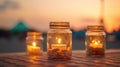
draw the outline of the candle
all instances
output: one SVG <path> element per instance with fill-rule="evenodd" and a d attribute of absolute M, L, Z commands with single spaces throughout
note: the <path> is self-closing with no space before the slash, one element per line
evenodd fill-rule
<path fill-rule="evenodd" d="M 62 50 L 66 50 L 66 46 L 67 48 L 66 44 L 61 44 L 61 38 L 58 39 L 58 44 L 52 44 L 52 49 L 57 49 Z"/>
<path fill-rule="evenodd" d="M 103 46 L 104 45 L 100 43 L 100 40 L 92 40 L 92 43 L 90 43 L 90 47 L 95 48 L 102 48 Z"/>
<path fill-rule="evenodd" d="M 32 45 L 27 45 L 27 50 L 29 54 L 34 55 L 38 55 L 42 53 L 41 50 L 41 48 L 35 44 L 37 43 L 35 42 L 33 42 Z"/>
<path fill-rule="evenodd" d="M 66 50 L 66 45 L 64 44 L 52 44 L 52 49 L 57 49 L 62 50 Z"/>
<path fill-rule="evenodd" d="M 48 51 L 48 55 L 50 56 L 48 56 L 50 60 L 51 58 L 54 59 L 70 59 L 70 55 L 71 57 L 70 52 L 69 50 L 68 52 L 67 45 L 65 43 L 64 45 L 61 38 L 57 38 L 57 43 L 56 44 L 52 44 L 51 47 L 52 48 Z"/>
<path fill-rule="evenodd" d="M 88 52 L 89 55 L 96 55 L 103 56 L 104 55 L 104 51 L 103 44 L 99 41 L 101 40 L 92 40 L 92 43 L 91 41 L 90 46 Z"/>

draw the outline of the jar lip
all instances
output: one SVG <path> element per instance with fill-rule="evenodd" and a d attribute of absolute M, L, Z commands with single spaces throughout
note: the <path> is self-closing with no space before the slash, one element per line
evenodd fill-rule
<path fill-rule="evenodd" d="M 90 30 L 93 31 L 91 30 L 95 31 L 93 30 L 100 31 L 104 30 L 104 26 L 102 25 L 88 25 L 87 28 L 87 30 Z"/>
<path fill-rule="evenodd" d="M 40 32 L 27 32 L 27 36 L 41 36 L 43 34 Z"/>
<path fill-rule="evenodd" d="M 54 29 L 58 29 L 65 28 L 63 29 L 67 28 L 66 29 L 69 28 L 70 28 L 69 22 L 50 22 L 50 28 Z"/>
<path fill-rule="evenodd" d="M 53 25 L 69 25 L 69 22 L 50 22 L 50 26 Z"/>

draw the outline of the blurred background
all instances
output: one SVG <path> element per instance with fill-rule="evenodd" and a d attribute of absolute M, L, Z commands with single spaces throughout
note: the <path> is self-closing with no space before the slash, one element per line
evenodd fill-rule
<path fill-rule="evenodd" d="M 73 50 L 84 50 L 85 48 L 85 43 L 84 45 L 86 28 L 89 25 L 96 25 L 100 24 L 104 25 L 105 31 L 107 35 L 106 40 L 106 48 L 109 49 L 120 49 L 120 0 L 0 0 L 0 53 L 17 52 L 21 52 L 25 51 L 26 47 L 25 40 L 27 31 L 38 31 L 43 33 L 44 40 L 43 45 L 44 51 L 46 51 L 46 36 L 47 32 L 49 29 L 49 22 L 54 21 L 63 21 L 70 22 L 71 29 L 73 37 Z"/>

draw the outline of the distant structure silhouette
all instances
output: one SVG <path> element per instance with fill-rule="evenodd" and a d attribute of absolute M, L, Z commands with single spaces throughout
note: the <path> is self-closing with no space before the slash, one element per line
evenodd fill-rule
<path fill-rule="evenodd" d="M 101 9 L 100 14 L 100 24 L 104 26 L 104 0 L 100 0 L 100 11 Z"/>
<path fill-rule="evenodd" d="M 20 32 L 29 31 L 30 30 L 28 26 L 22 21 L 21 20 L 9 31 L 14 32 Z"/>

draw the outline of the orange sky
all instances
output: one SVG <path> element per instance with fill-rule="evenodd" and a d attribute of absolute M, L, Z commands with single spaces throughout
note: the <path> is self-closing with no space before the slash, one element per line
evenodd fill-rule
<path fill-rule="evenodd" d="M 6 10 L 0 12 L 0 28 L 4 28 L 9 29 L 13 27 L 17 21 L 21 19 L 25 21 L 25 22 L 28 26 L 37 30 L 47 31 L 49 28 L 49 22 L 54 21 L 66 21 L 70 22 L 71 26 L 74 30 L 80 30 L 86 28 L 87 25 L 92 24 L 99 24 L 100 14 L 100 0 L 10 0 L 13 1 L 17 1 L 15 2 L 19 3 L 19 9 L 15 10 L 7 8 Z M 113 30 L 117 30 L 116 31 L 120 29 L 120 0 L 105 0 L 105 11 L 104 15 L 105 23 L 105 27 L 108 32 L 112 32 Z M 1 4 L 3 4 L 4 0 L 1 0 L 0 3 Z"/>

